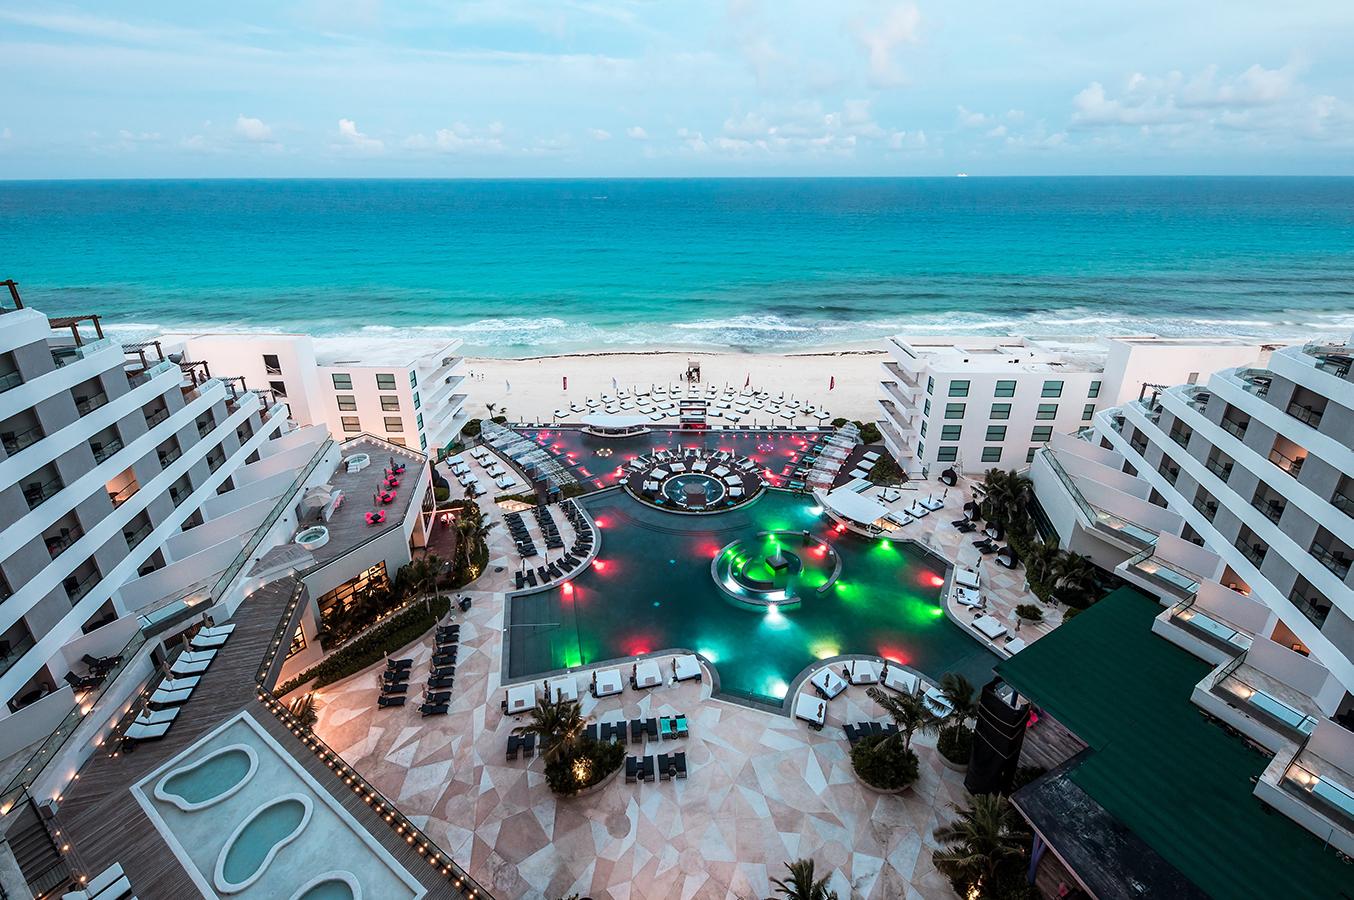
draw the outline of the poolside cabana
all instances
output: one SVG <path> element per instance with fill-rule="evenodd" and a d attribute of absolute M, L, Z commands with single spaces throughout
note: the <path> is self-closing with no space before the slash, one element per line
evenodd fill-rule
<path fill-rule="evenodd" d="M 675 657 L 673 661 L 674 677 L 676 681 L 695 680 L 701 680 L 702 674 L 698 658 L 693 654 L 686 654 Z"/>
<path fill-rule="evenodd" d="M 634 665 L 632 677 L 633 686 L 639 689 L 646 689 L 660 685 L 663 679 L 656 660 L 646 659 L 638 662 Z"/>
<path fill-rule="evenodd" d="M 815 672 L 810 678 L 810 683 L 825 695 L 828 700 L 834 698 L 846 689 L 847 685 L 843 679 L 832 672 L 830 668 L 824 667 Z"/>
<path fill-rule="evenodd" d="M 794 710 L 795 717 L 806 721 L 812 725 L 821 728 L 825 721 L 826 707 L 826 701 L 806 693 L 802 692 L 797 695 Z"/>
<path fill-rule="evenodd" d="M 899 526 L 889 518 L 890 509 L 848 485 L 828 492 L 823 498 L 823 506 L 835 515 L 863 527 L 891 531 Z"/>
<path fill-rule="evenodd" d="M 609 406 L 607 412 L 599 413 L 591 413 L 582 417 L 580 421 L 586 431 L 601 436 L 619 437 L 643 433 L 649 429 L 650 421 L 648 415 L 626 414 L 618 411 L 613 412 Z"/>
<path fill-rule="evenodd" d="M 534 709 L 537 702 L 536 685 L 532 683 L 511 686 L 507 691 L 506 710 L 509 714 L 515 715 Z"/>
<path fill-rule="evenodd" d="M 624 684 L 619 670 L 609 669 L 594 673 L 593 678 L 592 691 L 595 697 L 604 697 L 622 693 L 624 689 Z"/>
<path fill-rule="evenodd" d="M 548 679 L 546 683 L 547 694 L 553 702 L 569 701 L 578 700 L 578 690 L 576 678 L 572 676 L 562 676 Z"/>

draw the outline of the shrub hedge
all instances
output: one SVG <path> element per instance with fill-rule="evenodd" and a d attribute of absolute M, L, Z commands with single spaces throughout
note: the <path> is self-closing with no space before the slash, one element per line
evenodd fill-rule
<path fill-rule="evenodd" d="M 451 603 L 451 597 L 441 597 L 426 605 L 421 603 L 394 617 L 279 687 L 274 693 L 278 696 L 282 696 L 313 680 L 315 689 L 336 682 L 379 661 L 388 654 L 411 643 L 432 629 L 449 610 Z"/>
<path fill-rule="evenodd" d="M 917 780 L 919 772 L 919 760 L 915 752 L 909 748 L 904 748 L 901 741 L 895 740 L 882 748 L 878 746 L 887 739 L 887 735 L 870 735 L 860 739 L 851 750 L 851 758 L 856 774 L 867 783 L 882 790 L 895 790 L 907 787 Z"/>
<path fill-rule="evenodd" d="M 548 785 L 553 792 L 564 795 L 572 794 L 596 784 L 618 769 L 622 765 L 626 752 L 625 747 L 619 743 L 584 740 L 579 743 L 573 757 L 558 759 L 546 765 L 545 772 Z M 587 760 L 591 763 L 589 779 L 581 780 L 576 777 L 574 766 L 575 760 Z"/>

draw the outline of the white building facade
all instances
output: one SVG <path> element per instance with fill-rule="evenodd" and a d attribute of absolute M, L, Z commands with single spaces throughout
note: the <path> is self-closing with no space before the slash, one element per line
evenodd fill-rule
<path fill-rule="evenodd" d="M 206 361 L 210 367 L 241 375 L 250 388 L 271 390 L 277 398 L 286 400 L 297 423 L 304 425 L 324 425 L 339 439 L 367 433 L 436 457 L 454 442 L 467 420 L 464 359 L 459 353 L 460 341 L 433 345 L 426 342 L 401 342 L 398 349 L 359 356 L 317 351 L 314 340 L 306 335 L 276 334 L 206 334 L 163 338 L 165 351 L 182 353 L 187 361 Z"/>
<path fill-rule="evenodd" d="M 996 338 L 914 341 L 894 336 L 884 346 L 890 358 L 882 364 L 878 423 L 887 448 L 904 470 L 916 475 L 951 468 L 962 474 L 976 474 L 994 467 L 1020 469 L 1031 463 L 1037 450 L 1055 434 L 1071 433 L 1091 425 L 1097 410 L 1137 396 L 1146 385 L 1196 380 L 1202 364 L 1235 365 L 1255 359 L 1262 348 L 1239 340 L 1181 341 L 1151 337 L 1127 337 L 1098 342 Z"/>

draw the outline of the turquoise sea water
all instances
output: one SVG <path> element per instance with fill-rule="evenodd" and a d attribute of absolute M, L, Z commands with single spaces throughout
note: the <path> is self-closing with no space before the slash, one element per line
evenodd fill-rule
<path fill-rule="evenodd" d="M 1125 333 L 1295 335 L 1354 328 L 1354 178 L 951 178 L 887 179 L 448 181 L 240 181 L 0 182 L 0 277 L 19 280 L 26 300 L 50 313 L 99 312 L 121 338 L 167 329 L 293 330 L 371 341 L 403 337 L 463 337 L 468 352 L 507 356 L 637 345 L 717 346 L 753 350 L 812 346 L 876 338 L 887 333 Z"/>

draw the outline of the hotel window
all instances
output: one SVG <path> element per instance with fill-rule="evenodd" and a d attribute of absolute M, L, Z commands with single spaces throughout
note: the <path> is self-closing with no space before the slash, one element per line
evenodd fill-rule
<path fill-rule="evenodd" d="M 348 433 L 356 433 L 361 431 L 360 422 L 359 417 L 351 417 L 345 416 L 341 418 L 343 430 Z"/>
<path fill-rule="evenodd" d="M 947 419 L 962 419 L 965 414 L 966 404 L 962 403 L 950 403 L 946 404 L 944 417 Z"/>
<path fill-rule="evenodd" d="M 1026 461 L 1027 464 L 1031 464 L 1039 448 L 1035 447 L 1030 447 L 1027 452 Z"/>
<path fill-rule="evenodd" d="M 394 374 L 376 374 L 376 383 L 378 390 L 396 390 L 396 382 Z"/>
<path fill-rule="evenodd" d="M 386 438 L 391 443 L 400 446 L 406 446 L 406 440 L 402 437 L 393 435 Z"/>
<path fill-rule="evenodd" d="M 981 462 L 998 462 L 1001 458 L 1003 448 L 1000 446 L 985 446 L 982 451 L 981 458 Z"/>
<path fill-rule="evenodd" d="M 284 382 L 280 381 L 270 381 L 269 384 L 270 389 L 276 397 L 285 399 L 287 396 L 286 386 Z"/>
<path fill-rule="evenodd" d="M 420 431 L 424 428 L 424 419 L 421 413 L 416 416 L 417 426 Z"/>
<path fill-rule="evenodd" d="M 1006 440 L 1007 426 L 996 426 L 990 425 L 987 427 L 985 440 L 991 442 L 1000 442 Z"/>
<path fill-rule="evenodd" d="M 927 421 L 923 420 L 921 424 L 920 431 L 920 436 L 924 438 L 927 434 Z"/>
<path fill-rule="evenodd" d="M 970 380 L 954 380 L 949 383 L 948 396 L 953 397 L 967 397 L 969 392 L 970 384 Z"/>
<path fill-rule="evenodd" d="M 1052 426 L 1035 426 L 1032 431 L 1031 438 L 1031 442 L 1040 443 L 1048 442 L 1051 438 L 1052 430 Z"/>
<path fill-rule="evenodd" d="M 1050 380 L 1044 382 L 1042 389 L 1041 396 L 1047 398 L 1056 398 L 1061 397 L 1064 382 L 1060 380 Z"/>
<path fill-rule="evenodd" d="M 1000 397 L 1014 397 L 1016 389 L 1016 380 L 997 380 L 993 396 Z"/>
<path fill-rule="evenodd" d="M 924 402 L 924 416 L 928 417 L 931 413 L 931 403 L 929 399 L 925 399 Z"/>
<path fill-rule="evenodd" d="M 920 459 L 924 459 L 924 443 L 920 442 L 918 443 L 917 458 Z"/>
<path fill-rule="evenodd" d="M 339 410 L 348 412 L 357 411 L 357 405 L 354 395 L 336 395 Z"/>
<path fill-rule="evenodd" d="M 403 421 L 401 417 L 384 417 L 384 423 L 386 431 L 391 432 L 403 432 Z"/>
<path fill-rule="evenodd" d="M 299 622 L 293 636 L 287 655 L 288 659 L 300 652 L 306 649 L 306 642 L 302 625 Z"/>
<path fill-rule="evenodd" d="M 962 426 L 958 425 L 944 425 L 942 428 L 941 440 L 946 441 L 955 441 L 960 440 L 961 434 Z"/>
<path fill-rule="evenodd" d="M 278 356 L 274 354 L 263 354 L 263 359 L 265 367 L 266 373 L 270 375 L 276 375 L 281 374 L 280 361 Z"/>
<path fill-rule="evenodd" d="M 361 572 L 357 576 L 323 595 L 316 602 L 322 622 L 331 618 L 334 613 L 348 608 L 371 592 L 383 590 L 390 585 L 385 564 L 383 561 L 370 568 Z"/>
<path fill-rule="evenodd" d="M 417 411 L 421 405 L 421 401 L 419 393 L 416 390 L 413 395 L 413 408 Z"/>
<path fill-rule="evenodd" d="M 1094 380 L 1090 384 L 1087 395 L 1088 398 L 1098 398 L 1102 382 L 1098 380 Z"/>
<path fill-rule="evenodd" d="M 1093 418 L 1095 410 L 1095 403 L 1088 403 L 1083 407 L 1082 421 L 1089 421 Z"/>
<path fill-rule="evenodd" d="M 928 376 L 928 379 L 926 387 L 926 393 L 929 395 L 933 394 L 934 386 L 934 378 Z"/>
<path fill-rule="evenodd" d="M 1051 420 L 1056 418 L 1058 409 L 1058 404 L 1039 404 L 1036 413 L 1036 419 L 1041 420 Z"/>
<path fill-rule="evenodd" d="M 393 411 L 397 412 L 400 410 L 399 395 L 383 395 L 380 397 L 381 409 L 388 412 Z"/>
<path fill-rule="evenodd" d="M 427 441 L 424 435 L 420 434 L 420 448 L 425 451 L 427 447 Z"/>
<path fill-rule="evenodd" d="M 940 462 L 951 462 L 957 460 L 958 447 L 951 445 L 949 446 L 942 446 L 938 448 L 936 460 Z"/>
<path fill-rule="evenodd" d="M 352 379 L 350 374 L 339 373 L 335 373 L 331 375 L 333 387 L 338 390 L 352 390 Z"/>
<path fill-rule="evenodd" d="M 1012 404 L 1008 403 L 995 403 L 991 405 L 990 418 L 997 420 L 1005 420 L 1009 419 Z"/>
<path fill-rule="evenodd" d="M 416 371 L 411 370 L 409 373 L 410 388 L 416 388 L 418 384 Z"/>

